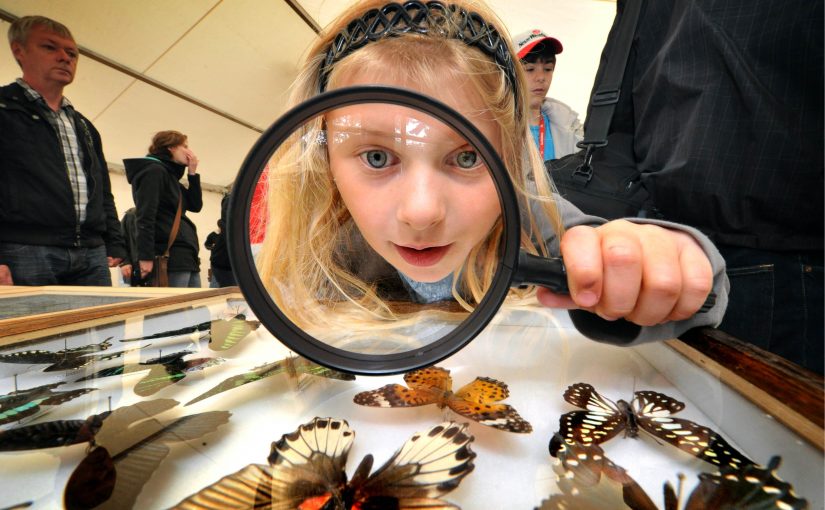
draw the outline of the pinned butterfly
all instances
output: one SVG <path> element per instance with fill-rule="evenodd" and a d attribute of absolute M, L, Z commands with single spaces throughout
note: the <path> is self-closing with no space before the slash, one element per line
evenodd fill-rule
<path fill-rule="evenodd" d="M 64 505 L 67 510 L 94 508 L 101 510 L 112 509 L 132 508 L 143 487 L 170 452 L 170 445 L 200 438 L 214 431 L 229 421 L 230 413 L 226 411 L 214 411 L 162 420 L 158 416 L 179 404 L 173 399 L 156 399 L 118 408 L 108 413 L 105 419 L 90 438 L 86 456 L 73 471 L 64 490 Z"/>
<path fill-rule="evenodd" d="M 106 412 L 90 416 L 84 420 L 59 420 L 39 423 L 0 431 L 0 451 L 19 451 L 66 446 L 91 441 L 101 428 L 104 420 L 111 412 Z"/>
<path fill-rule="evenodd" d="M 37 350 L 19 351 L 0 355 L 0 362 L 20 364 L 49 364 L 42 371 L 51 372 L 63 370 L 71 370 L 81 368 L 95 362 L 108 360 L 122 356 L 126 351 L 121 351 L 109 354 L 94 354 L 109 349 L 112 345 L 110 337 L 101 342 L 73 348 L 67 348 L 57 351 Z"/>
<path fill-rule="evenodd" d="M 21 390 L 16 390 L 10 393 L 0 396 L 0 425 L 20 420 L 38 413 L 42 410 L 43 406 L 57 406 L 94 390 L 96 388 L 84 388 L 61 391 L 54 390 L 65 382 L 58 382 Z"/>
<path fill-rule="evenodd" d="M 664 394 L 652 391 L 636 391 L 631 403 L 621 400 L 614 402 L 600 395 L 591 384 L 577 383 L 568 387 L 563 396 L 567 402 L 585 410 L 569 412 L 561 416 L 559 434 L 550 441 L 550 453 L 555 456 L 563 442 L 577 442 L 585 444 L 601 444 L 623 431 L 626 437 L 637 437 L 639 429 L 678 448 L 682 451 L 720 467 L 741 468 L 754 463 L 735 449 L 720 435 L 711 429 L 685 419 L 674 418 L 670 416 L 686 408 L 685 404 Z"/>
<path fill-rule="evenodd" d="M 173 330 L 166 331 L 144 336 L 119 340 L 123 342 L 133 342 L 176 337 L 201 332 L 206 333 L 199 338 L 208 340 L 208 347 L 214 351 L 222 351 L 230 349 L 242 341 L 252 332 L 258 329 L 261 322 L 247 319 L 244 313 L 236 313 L 228 319 L 218 319 L 207 321 Z"/>
<path fill-rule="evenodd" d="M 298 378 L 302 375 L 310 375 L 339 380 L 354 380 L 355 376 L 324 367 L 301 357 L 292 356 L 254 368 L 249 371 L 227 378 L 213 388 L 184 404 L 187 406 L 223 392 L 276 375 L 285 374 L 291 378 Z"/>
<path fill-rule="evenodd" d="M 149 370 L 148 374 L 136 384 L 134 390 L 137 395 L 144 396 L 150 396 L 166 387 L 179 382 L 185 378 L 188 373 L 215 366 L 224 362 L 223 358 L 204 357 L 185 360 L 183 358 L 194 353 L 194 351 L 185 350 L 159 356 L 143 362 L 122 365 L 101 370 L 91 375 L 80 378 L 76 382 L 120 375 Z"/>
<path fill-rule="evenodd" d="M 499 402 L 509 396 L 508 386 L 503 382 L 485 377 L 478 377 L 470 383 L 453 392 L 450 371 L 439 367 L 430 367 L 406 373 L 403 378 L 408 387 L 396 384 L 387 385 L 375 390 L 358 393 L 354 398 L 355 403 L 366 406 L 379 407 L 413 407 L 434 404 L 443 410 L 446 406 L 462 416 L 478 422 L 484 425 L 515 433 L 528 433 L 532 431 L 532 426 L 518 414 L 514 407 Z"/>
<path fill-rule="evenodd" d="M 614 509 L 659 510 L 650 497 L 625 469 L 613 463 L 596 443 L 585 445 L 575 441 L 558 440 L 557 460 L 553 467 L 557 475 L 561 494 L 554 494 L 542 502 L 538 510 L 593 510 Z M 722 467 L 719 474 L 700 473 L 699 483 L 691 492 L 683 507 L 680 500 L 682 492 L 681 481 L 678 492 L 668 481 L 664 485 L 664 510 L 713 510 L 730 509 L 753 510 L 802 510 L 808 508 L 808 502 L 796 496 L 791 485 L 775 476 L 781 460 L 774 456 L 765 468 L 751 464 L 736 468 L 729 466 Z"/>
<path fill-rule="evenodd" d="M 469 447 L 474 437 L 466 433 L 467 424 L 441 423 L 422 433 L 416 433 L 381 467 L 370 475 L 374 457 L 366 455 L 349 480 L 345 471 L 348 455 L 356 435 L 344 419 L 316 418 L 272 444 L 268 465 L 252 464 L 204 489 L 181 502 L 173 508 L 191 510 L 239 508 L 306 509 L 367 509 L 390 508 L 402 510 L 423 509 L 458 509 L 456 505 L 437 499 L 456 488 L 464 477 L 472 471 L 475 454 Z"/>

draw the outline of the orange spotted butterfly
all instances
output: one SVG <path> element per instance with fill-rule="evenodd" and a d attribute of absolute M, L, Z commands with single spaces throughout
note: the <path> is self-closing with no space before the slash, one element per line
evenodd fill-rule
<path fill-rule="evenodd" d="M 721 467 L 728 466 L 737 469 L 754 463 L 740 453 L 715 431 L 688 420 L 670 417 L 685 408 L 684 403 L 658 392 L 650 391 L 636 391 L 631 404 L 619 399 L 616 403 L 599 394 L 590 384 L 578 383 L 568 387 L 563 398 L 569 403 L 586 410 L 568 412 L 560 417 L 560 432 L 550 443 L 550 453 L 554 456 L 562 440 L 569 442 L 575 441 L 585 444 L 599 444 L 608 440 L 624 430 L 626 437 L 638 437 L 638 428 L 700 459 Z"/>
<path fill-rule="evenodd" d="M 475 454 L 470 448 L 473 437 L 465 432 L 468 425 L 446 422 L 414 435 L 381 467 L 370 475 L 374 457 L 366 454 L 349 482 L 344 470 L 355 433 L 344 419 L 316 418 L 272 444 L 268 465 L 252 464 L 189 497 L 173 508 L 190 510 L 254 508 L 311 510 L 424 509 L 458 509 L 455 505 L 436 499 L 456 488 L 462 479 L 473 470 Z"/>
<path fill-rule="evenodd" d="M 651 498 L 625 470 L 608 459 L 597 444 L 584 445 L 577 442 L 559 441 L 558 462 L 552 467 L 558 476 L 558 485 L 562 493 L 553 495 L 542 502 L 538 510 L 596 510 L 620 508 L 628 508 L 636 510 L 658 510 Z M 787 510 L 800 510 L 808 507 L 807 501 L 796 496 L 791 485 L 777 478 L 774 471 L 779 468 L 780 457 L 772 457 L 766 469 L 752 464 L 738 468 L 727 466 L 721 469 L 719 474 L 699 473 L 699 483 L 692 491 L 683 507 L 680 503 L 681 487 L 678 493 L 668 481 L 664 485 L 664 504 L 665 510 L 749 509 L 754 510 L 782 509 Z"/>
<path fill-rule="evenodd" d="M 505 383 L 491 378 L 479 377 L 455 392 L 452 391 L 452 381 L 449 370 L 438 367 L 431 367 L 410 372 L 403 376 L 409 388 L 394 383 L 371 391 L 362 392 L 355 395 L 354 402 L 361 405 L 377 407 L 410 407 L 435 404 L 440 408 L 448 407 L 460 415 L 491 427 L 517 433 L 528 433 L 532 431 L 532 426 L 520 416 L 514 408 L 506 404 L 496 403 L 508 397 L 509 389 Z"/>

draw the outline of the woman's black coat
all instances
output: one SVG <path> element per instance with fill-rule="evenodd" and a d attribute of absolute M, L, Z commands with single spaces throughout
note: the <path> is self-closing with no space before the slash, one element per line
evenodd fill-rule
<path fill-rule="evenodd" d="M 185 167 L 173 161 L 166 155 L 151 154 L 144 158 L 125 159 L 124 163 L 127 180 L 131 185 L 137 213 L 137 245 L 139 260 L 151 260 L 165 251 L 176 213 L 179 196 L 182 201 L 182 214 L 178 234 L 171 248 L 168 266 L 168 271 L 199 271 L 200 263 L 198 254 L 199 244 L 195 225 L 185 216 L 186 211 L 199 212 L 202 208 L 202 193 L 199 174 L 188 175 L 189 188 L 183 186 L 179 181 L 185 171 Z"/>

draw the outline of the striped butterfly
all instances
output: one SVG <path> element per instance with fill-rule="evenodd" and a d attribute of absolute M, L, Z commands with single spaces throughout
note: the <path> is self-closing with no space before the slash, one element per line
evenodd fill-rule
<path fill-rule="evenodd" d="M 612 509 L 659 510 L 650 497 L 625 469 L 613 463 L 597 444 L 584 445 L 578 442 L 570 442 L 559 440 L 558 461 L 552 466 L 558 477 L 558 485 L 562 494 L 556 494 L 543 501 L 538 510 L 593 510 Z M 736 468 L 725 465 L 718 474 L 700 473 L 698 484 L 691 492 L 683 507 L 680 500 L 682 480 L 678 492 L 668 481 L 664 485 L 664 510 L 705 510 L 728 509 L 751 510 L 799 510 L 808 508 L 807 501 L 796 496 L 790 484 L 779 479 L 775 473 L 780 463 L 780 457 L 773 457 L 766 468 L 752 464 Z"/>
<path fill-rule="evenodd" d="M 568 412 L 561 416 L 559 435 L 550 441 L 550 452 L 554 457 L 560 443 L 559 436 L 565 441 L 575 441 L 585 444 L 600 444 L 616 436 L 619 432 L 624 431 L 626 437 L 637 437 L 640 429 L 700 459 L 720 467 L 729 466 L 737 469 L 754 463 L 735 449 L 715 431 L 685 419 L 674 418 L 670 416 L 684 409 L 685 404 L 666 395 L 652 391 L 636 391 L 631 403 L 621 400 L 614 402 L 602 396 L 590 384 L 579 383 L 568 386 L 563 398 L 569 403 L 586 410 Z"/>
<path fill-rule="evenodd" d="M 508 386 L 503 382 L 485 377 L 478 377 L 470 383 L 453 392 L 450 371 L 439 367 L 430 367 L 406 373 L 403 378 L 408 387 L 396 384 L 387 385 L 375 390 L 358 393 L 354 398 L 355 403 L 366 406 L 381 407 L 411 407 L 435 404 L 441 409 L 448 407 L 460 415 L 491 427 L 515 433 L 528 433 L 532 431 L 532 425 L 522 418 L 513 407 L 499 402 L 509 396 Z"/>
<path fill-rule="evenodd" d="M 39 350 L 19 351 L 0 355 L 0 362 L 22 364 L 50 364 L 42 371 L 49 372 L 81 368 L 95 361 L 110 359 L 122 355 L 122 353 L 116 353 L 112 355 L 93 355 L 106 350 L 112 346 L 110 337 L 97 344 L 90 344 L 78 347 L 54 351 Z"/>
<path fill-rule="evenodd" d="M 374 457 L 366 454 L 349 481 L 345 471 L 346 460 L 356 435 L 345 420 L 329 418 L 316 418 L 272 444 L 268 465 L 252 464 L 189 497 L 173 508 L 189 510 L 259 508 L 278 510 L 296 509 L 307 510 L 360 510 L 389 508 L 402 510 L 425 509 L 455 509 L 459 507 L 437 498 L 455 489 L 463 478 L 473 470 L 475 454 L 469 447 L 474 437 L 466 433 L 467 424 L 441 423 L 422 433 L 416 433 L 381 467 L 370 475 Z"/>

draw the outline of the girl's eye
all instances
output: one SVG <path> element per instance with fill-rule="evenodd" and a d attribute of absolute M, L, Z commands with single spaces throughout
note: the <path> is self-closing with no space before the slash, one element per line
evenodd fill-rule
<path fill-rule="evenodd" d="M 391 161 L 391 155 L 382 150 L 369 150 L 359 154 L 362 161 L 372 168 L 381 169 L 390 165 Z"/>
<path fill-rule="evenodd" d="M 466 168 L 471 168 L 475 166 L 478 158 L 476 153 L 472 151 L 463 151 L 457 155 L 456 160 L 459 167 Z"/>
<path fill-rule="evenodd" d="M 473 169 L 477 167 L 481 162 L 477 152 L 470 150 L 464 150 L 456 153 L 455 158 L 455 165 L 462 169 Z"/>

